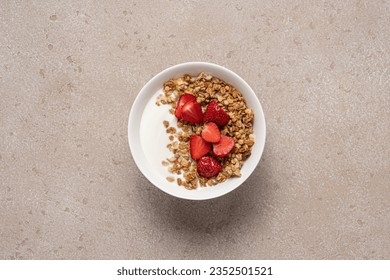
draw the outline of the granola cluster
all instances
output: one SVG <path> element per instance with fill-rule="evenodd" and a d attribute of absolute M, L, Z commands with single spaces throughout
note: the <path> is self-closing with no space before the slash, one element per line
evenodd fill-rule
<path fill-rule="evenodd" d="M 232 86 L 218 78 L 202 72 L 196 78 L 186 74 L 182 77 L 170 80 L 164 83 L 163 88 L 164 94 L 159 95 L 156 102 L 156 106 L 165 105 L 171 105 L 170 113 L 174 114 L 177 101 L 182 94 L 187 93 L 194 95 L 199 103 L 204 107 L 213 99 L 230 115 L 230 121 L 220 132 L 235 139 L 235 146 L 231 153 L 225 158 L 221 159 L 222 170 L 216 177 L 209 179 L 199 176 L 197 172 L 197 163 L 191 157 L 189 151 L 189 140 L 193 134 L 200 135 L 203 125 L 199 124 L 189 124 L 181 120 L 177 121 L 178 131 L 165 120 L 163 123 L 169 136 L 170 142 L 166 147 L 172 152 L 172 156 L 161 163 L 168 168 L 172 174 L 183 175 L 183 178 L 177 178 L 177 184 L 188 189 L 196 189 L 199 185 L 204 187 L 215 185 L 228 179 L 228 178 L 241 176 L 240 170 L 245 160 L 251 155 L 251 151 L 254 144 L 253 126 L 254 116 L 253 111 L 247 107 L 245 100 L 241 93 Z M 175 177 L 167 177 L 168 182 L 175 182 Z"/>

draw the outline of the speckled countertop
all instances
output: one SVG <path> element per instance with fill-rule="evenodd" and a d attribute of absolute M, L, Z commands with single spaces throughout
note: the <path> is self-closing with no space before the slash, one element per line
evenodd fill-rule
<path fill-rule="evenodd" d="M 390 1 L 364 1 L 252 1 L 108 1 L 98 4 L 92 1 L 27 1 L 23 4 L 1 0 L 0 15 L 0 259 L 75 259 L 214 258 L 374 259 L 390 259 Z M 212 201 L 194 202 L 173 198 L 153 187 L 142 175 L 132 159 L 127 142 L 127 121 L 130 108 L 141 87 L 154 75 L 168 66 L 187 61 L 208 61 L 228 67 L 240 75 L 252 86 L 262 103 L 267 123 L 267 142 L 261 163 L 243 186 L 228 195 Z"/>

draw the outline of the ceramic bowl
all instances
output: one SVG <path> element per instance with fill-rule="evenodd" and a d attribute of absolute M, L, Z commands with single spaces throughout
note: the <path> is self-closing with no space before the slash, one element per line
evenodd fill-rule
<path fill-rule="evenodd" d="M 129 116 L 128 129 L 128 139 L 131 152 L 135 163 L 143 174 L 154 186 L 167 193 L 178 198 L 194 200 L 202 200 L 215 198 L 226 194 L 232 191 L 241 185 L 252 173 L 260 161 L 264 148 L 266 136 L 266 127 L 264 115 L 261 105 L 256 95 L 252 89 L 240 76 L 224 67 L 215 64 L 203 62 L 189 62 L 170 67 L 159 73 L 146 83 L 139 93 L 134 102 Z M 170 122 L 171 126 L 176 125 L 177 121 L 174 115 L 170 114 L 168 105 L 164 105 L 158 106 L 155 104 L 157 96 L 162 93 L 162 86 L 165 81 L 188 74 L 194 76 L 199 74 L 201 71 L 217 77 L 234 86 L 237 90 L 241 92 L 245 99 L 247 104 L 254 112 L 254 129 L 255 143 L 253 147 L 251 156 L 246 160 L 241 169 L 242 176 L 228 179 L 224 182 L 214 186 L 200 187 L 194 190 L 188 190 L 183 187 L 177 185 L 176 182 L 171 183 L 166 180 L 167 176 L 177 177 L 168 172 L 168 168 L 162 165 L 162 161 L 173 156 L 166 146 L 169 142 L 168 135 L 162 121 L 166 120 Z"/>

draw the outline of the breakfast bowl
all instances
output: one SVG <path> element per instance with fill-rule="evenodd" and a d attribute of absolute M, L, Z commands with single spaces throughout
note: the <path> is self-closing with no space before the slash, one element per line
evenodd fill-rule
<path fill-rule="evenodd" d="M 240 76 L 224 67 L 215 64 L 203 62 L 188 62 L 167 68 L 148 81 L 138 94 L 133 104 L 129 115 L 128 128 L 128 141 L 133 158 L 138 168 L 153 185 L 166 193 L 179 198 L 193 200 L 205 200 L 219 197 L 232 191 L 244 183 L 247 178 L 253 173 L 261 158 L 265 144 L 266 128 L 264 114 L 260 102 L 252 89 Z M 193 189 L 188 189 L 176 183 L 176 180 L 182 182 L 181 175 L 173 175 L 163 163 L 168 158 L 172 157 L 172 152 L 168 149 L 170 141 L 166 123 L 173 127 L 173 131 L 180 130 L 177 126 L 178 120 L 172 112 L 173 108 L 158 103 L 158 98 L 164 94 L 164 82 L 187 75 L 194 77 L 198 76 L 201 72 L 225 82 L 242 94 L 243 99 L 253 115 L 252 133 L 250 137 L 254 137 L 254 143 L 251 148 L 250 155 L 243 163 L 240 169 L 239 176 L 229 178 L 222 182 L 209 186 L 199 186 Z"/>

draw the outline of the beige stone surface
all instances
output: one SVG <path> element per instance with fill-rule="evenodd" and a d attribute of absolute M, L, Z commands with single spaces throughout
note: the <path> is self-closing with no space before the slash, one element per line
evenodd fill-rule
<path fill-rule="evenodd" d="M 188 259 L 231 259 L 235 258 L 286 259 L 390 259 L 390 1 L 104 1 L 2 1 L 0 8 L 0 259 Z M 199 202 L 181 200 L 168 196 L 151 185 L 136 167 L 129 150 L 127 139 L 127 119 L 132 104 L 141 87 L 154 75 L 168 66 L 187 61 L 209 61 L 228 67 L 246 79 L 256 92 L 265 110 L 268 134 L 263 158 L 254 173 L 241 188 L 219 199 Z"/>

